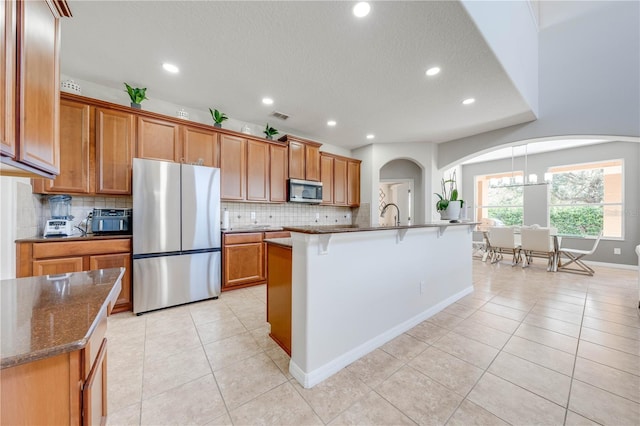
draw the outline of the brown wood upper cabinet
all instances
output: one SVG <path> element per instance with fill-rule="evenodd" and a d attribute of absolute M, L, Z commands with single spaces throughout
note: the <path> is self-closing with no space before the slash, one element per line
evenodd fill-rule
<path fill-rule="evenodd" d="M 179 162 L 182 156 L 182 150 L 180 138 L 179 125 L 173 122 L 161 120 L 144 116 L 138 116 L 138 123 L 137 130 L 138 134 L 137 141 L 137 153 L 136 157 L 141 158 Z"/>
<path fill-rule="evenodd" d="M 246 199 L 246 163 L 247 139 L 225 134 L 220 134 L 220 158 L 221 180 L 221 192 L 220 190 L 221 199 L 233 201 L 242 201 Z"/>
<path fill-rule="evenodd" d="M 270 155 L 269 144 L 253 140 L 247 140 L 247 163 L 250 167 L 247 167 L 247 201 L 260 201 L 265 202 L 269 201 L 270 177 L 269 163 Z"/>
<path fill-rule="evenodd" d="M 282 203 L 286 202 L 286 198 L 287 194 L 286 189 L 286 183 L 288 167 L 287 154 L 287 146 L 281 145 L 269 144 L 270 154 L 270 177 L 269 181 L 270 187 L 270 201 Z"/>
<path fill-rule="evenodd" d="M 61 164 L 60 175 L 53 180 L 33 179 L 33 192 L 38 193 L 96 194 L 131 195 L 131 176 L 133 149 L 135 142 L 135 120 L 132 114 L 107 108 L 96 107 L 88 103 L 81 97 L 64 93 L 61 100 L 60 124 L 62 141 L 60 152 Z"/>
<path fill-rule="evenodd" d="M 59 75 L 60 17 L 72 15 L 65 1 L 15 1 L 9 0 L 2 3 L 2 42 L 3 48 L 2 73 L 2 105 L 1 152 L 2 172 L 8 174 L 18 174 L 22 171 L 51 178 L 59 173 L 60 162 L 59 127 Z"/>
<path fill-rule="evenodd" d="M 289 151 L 289 178 L 310 180 L 313 181 L 320 181 L 320 153 L 319 149 L 321 144 L 288 135 L 286 135 L 278 140 L 288 143 Z"/>
<path fill-rule="evenodd" d="M 323 186 L 323 205 L 349 206 L 354 207 L 359 206 L 360 202 L 360 160 L 344 157 L 322 152 L 320 156 L 321 158 L 321 175 Z"/>
<path fill-rule="evenodd" d="M 212 167 L 219 167 L 219 154 L 218 133 L 198 128 L 183 126 L 182 136 L 183 138 L 183 155 L 185 163 L 200 163 L 202 160 L 202 165 Z"/>

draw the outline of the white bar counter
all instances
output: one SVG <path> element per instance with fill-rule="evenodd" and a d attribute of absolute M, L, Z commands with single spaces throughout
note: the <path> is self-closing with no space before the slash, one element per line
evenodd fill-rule
<path fill-rule="evenodd" d="M 292 347 L 290 373 L 306 388 L 311 388 L 351 363 L 408 330 L 472 291 L 472 232 L 477 222 L 455 223 L 441 222 L 423 225 L 371 228 L 338 227 L 334 228 L 284 227 L 291 232 L 292 246 Z"/>

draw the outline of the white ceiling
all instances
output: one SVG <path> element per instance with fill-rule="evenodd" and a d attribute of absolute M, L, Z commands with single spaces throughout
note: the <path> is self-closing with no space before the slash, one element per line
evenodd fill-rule
<path fill-rule="evenodd" d="M 405 142 L 442 142 L 532 120 L 534 115 L 498 62 L 460 3 L 456 1 L 371 2 L 371 15 L 359 20 L 351 12 L 354 1 L 317 2 L 311 1 L 217 2 L 167 1 L 69 1 L 74 18 L 62 20 L 61 72 L 71 77 L 123 90 L 123 82 L 148 89 L 148 97 L 206 111 L 210 107 L 219 109 L 235 119 L 258 124 L 269 123 L 284 133 L 290 133 L 350 149 L 372 143 L 364 135 L 374 133 L 376 143 Z M 170 75 L 160 67 L 164 61 L 180 66 L 180 74 Z M 437 64 L 443 71 L 434 78 L 425 77 L 425 70 Z M 269 116 L 275 110 L 290 115 L 286 123 Z M 260 102 L 264 96 L 273 97 L 275 104 L 267 107 Z M 463 106 L 460 101 L 471 96 L 478 100 L 473 105 Z M 331 128 L 326 125 L 328 119 L 337 120 L 337 126 Z"/>

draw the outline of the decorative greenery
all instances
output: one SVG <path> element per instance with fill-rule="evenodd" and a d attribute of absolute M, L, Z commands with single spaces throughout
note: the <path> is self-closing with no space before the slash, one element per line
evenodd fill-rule
<path fill-rule="evenodd" d="M 441 181 L 442 194 L 434 193 L 439 199 L 436 204 L 436 208 L 438 212 L 446 210 L 448 206 L 451 201 L 460 201 L 461 207 L 464 203 L 463 199 L 458 199 L 458 193 L 456 179 L 456 172 L 454 171 L 446 181 L 443 177 Z"/>
<path fill-rule="evenodd" d="M 267 122 L 265 129 L 263 132 L 266 136 L 266 137 L 271 139 L 273 136 L 279 134 L 279 131 L 276 129 L 272 127 L 271 128 Z"/>
<path fill-rule="evenodd" d="M 130 97 L 132 103 L 139 104 L 144 100 L 149 98 L 146 97 L 146 88 L 134 88 L 129 85 L 125 82 L 126 89 Z"/>
<path fill-rule="evenodd" d="M 225 113 L 222 113 L 216 109 L 214 110 L 213 111 L 210 107 L 209 110 L 213 119 L 215 123 L 221 125 L 223 121 L 227 120 L 228 118 Z"/>

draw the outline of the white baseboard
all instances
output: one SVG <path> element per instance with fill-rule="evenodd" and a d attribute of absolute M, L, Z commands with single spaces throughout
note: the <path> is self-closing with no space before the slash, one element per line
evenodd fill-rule
<path fill-rule="evenodd" d="M 637 270 L 639 266 L 635 265 L 631 265 L 614 263 L 610 263 L 595 261 L 582 261 L 586 264 L 594 266 L 607 267 L 619 269 L 630 270 Z"/>
<path fill-rule="evenodd" d="M 473 285 L 459 292 L 426 310 L 362 344 L 343 354 L 313 371 L 306 373 L 291 359 L 289 366 L 289 371 L 294 378 L 305 388 L 310 388 L 328 378 L 350 364 L 412 328 L 445 308 L 458 300 L 474 291 Z"/>

